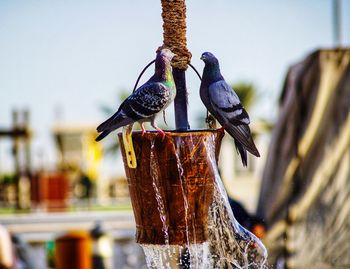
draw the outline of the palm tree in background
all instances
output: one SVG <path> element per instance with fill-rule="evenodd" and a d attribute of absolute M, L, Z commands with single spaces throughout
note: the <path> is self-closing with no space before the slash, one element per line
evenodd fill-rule
<path fill-rule="evenodd" d="M 255 86 L 251 83 L 245 82 L 240 82 L 233 84 L 232 87 L 237 94 L 243 106 L 248 110 L 250 110 L 252 106 L 255 103 L 257 95 L 257 90 Z"/>
<path fill-rule="evenodd" d="M 242 104 L 249 112 L 253 106 L 254 106 L 256 102 L 258 97 L 262 97 L 259 95 L 257 90 L 254 84 L 252 83 L 243 82 L 239 82 L 232 85 L 233 90 L 234 89 L 238 96 L 241 101 Z M 262 128 L 266 131 L 270 132 L 272 129 L 273 125 L 270 121 L 263 118 L 259 118 L 259 122 L 260 122 Z"/>

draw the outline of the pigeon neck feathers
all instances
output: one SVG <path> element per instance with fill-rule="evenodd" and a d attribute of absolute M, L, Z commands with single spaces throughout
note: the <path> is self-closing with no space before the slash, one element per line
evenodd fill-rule
<path fill-rule="evenodd" d="M 158 54 L 155 63 L 155 73 L 153 77 L 153 80 L 158 81 L 173 81 L 172 70 L 170 60 L 165 58 Z"/>
<path fill-rule="evenodd" d="M 223 76 L 221 75 L 219 63 L 218 62 L 210 63 L 207 62 L 205 65 L 203 73 L 204 83 L 209 85 L 215 82 L 222 80 L 224 80 Z"/>

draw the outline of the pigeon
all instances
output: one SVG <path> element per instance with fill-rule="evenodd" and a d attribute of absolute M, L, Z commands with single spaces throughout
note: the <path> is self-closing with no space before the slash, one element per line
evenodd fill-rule
<path fill-rule="evenodd" d="M 202 77 L 202 81 L 200 87 L 200 98 L 213 117 L 221 124 L 222 128 L 228 132 L 234 139 L 236 148 L 240 155 L 242 160 L 243 166 L 247 166 L 247 151 L 256 156 L 261 157 L 253 141 L 249 126 L 250 121 L 247 113 L 240 101 L 239 98 L 232 88 L 228 85 L 221 74 L 218 60 L 211 52 L 204 52 L 201 57 L 205 64 Z"/>
<path fill-rule="evenodd" d="M 148 81 L 133 92 L 120 106 L 116 113 L 97 127 L 97 130 L 100 134 L 96 139 L 97 142 L 101 140 L 114 130 L 127 125 L 131 125 L 136 122 L 140 123 L 143 136 L 146 131 L 144 127 L 144 122 L 151 122 L 151 126 L 155 128 L 164 140 L 165 134 L 156 124 L 155 121 L 156 116 L 167 108 L 174 99 L 176 95 L 176 88 L 172 73 L 171 60 L 176 55 L 168 49 L 164 48 L 157 52 L 155 63 L 155 73 Z"/>

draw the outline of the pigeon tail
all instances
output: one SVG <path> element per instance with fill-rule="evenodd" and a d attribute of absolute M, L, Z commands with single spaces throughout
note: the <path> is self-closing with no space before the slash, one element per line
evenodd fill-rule
<path fill-rule="evenodd" d="M 103 132 L 94 140 L 98 141 L 102 140 L 105 137 L 110 133 L 115 130 L 126 125 L 130 124 L 134 122 L 135 121 L 129 118 L 118 117 L 114 119 L 113 120 L 113 115 L 112 117 L 104 122 L 99 126 L 97 127 L 97 131 L 99 132 Z"/>
<path fill-rule="evenodd" d="M 100 132 L 101 132 L 112 129 L 114 130 L 129 124 L 133 122 L 133 120 L 120 114 L 116 116 L 114 116 L 114 115 L 107 120 L 103 122 L 97 127 L 97 131 Z"/>
<path fill-rule="evenodd" d="M 113 115 L 102 123 L 97 127 L 97 131 L 100 132 L 107 130 L 107 129 L 111 129 L 112 126 L 111 125 L 117 124 L 123 120 L 123 118 L 119 112 L 119 111 Z M 121 127 L 120 125 L 118 128 Z"/>
<path fill-rule="evenodd" d="M 236 149 L 239 153 L 241 157 L 243 166 L 246 167 L 247 167 L 247 152 L 242 144 L 240 143 L 235 139 L 235 141 L 234 139 Z"/>
<path fill-rule="evenodd" d="M 98 137 L 94 140 L 97 142 L 101 140 L 107 136 L 111 131 L 107 130 L 105 131 L 104 131 L 98 135 Z"/>
<path fill-rule="evenodd" d="M 260 154 L 258 150 L 255 145 L 251 135 L 250 130 L 248 125 L 236 125 L 228 124 L 224 126 L 225 130 L 241 144 L 244 148 L 252 154 L 257 157 L 260 157 Z"/>

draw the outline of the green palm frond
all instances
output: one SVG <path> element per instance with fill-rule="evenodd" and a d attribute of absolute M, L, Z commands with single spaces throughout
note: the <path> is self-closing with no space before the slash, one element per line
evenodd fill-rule
<path fill-rule="evenodd" d="M 251 108 L 251 107 L 254 103 L 256 99 L 257 91 L 255 86 L 251 83 L 244 82 L 240 82 L 232 85 L 232 87 L 235 91 L 240 99 L 241 102 L 243 106 L 247 109 Z"/>

